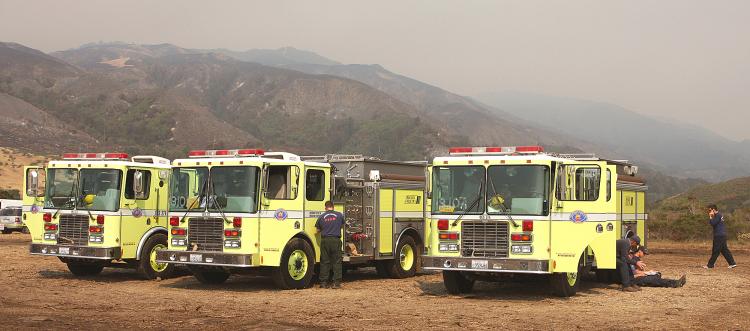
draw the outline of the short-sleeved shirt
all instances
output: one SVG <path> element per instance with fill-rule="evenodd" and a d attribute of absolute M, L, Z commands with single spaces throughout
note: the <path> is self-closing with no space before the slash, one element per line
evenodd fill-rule
<path fill-rule="evenodd" d="M 344 219 L 343 215 L 339 212 L 335 211 L 327 211 L 319 216 L 314 226 L 319 229 L 322 237 L 334 237 L 341 238 L 341 230 L 344 223 Z"/>

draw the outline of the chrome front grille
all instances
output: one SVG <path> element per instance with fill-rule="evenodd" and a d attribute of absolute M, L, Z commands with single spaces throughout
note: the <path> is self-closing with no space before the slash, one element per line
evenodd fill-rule
<path fill-rule="evenodd" d="M 501 258 L 508 257 L 508 222 L 489 221 L 485 222 L 481 221 L 467 221 L 461 222 L 461 251 L 463 256 L 468 257 L 499 257 Z"/>
<path fill-rule="evenodd" d="M 59 219 L 59 229 L 57 243 L 61 245 L 65 245 L 88 246 L 88 239 L 89 215 L 68 215 L 62 214 Z"/>
<path fill-rule="evenodd" d="M 188 222 L 188 250 L 211 251 L 223 251 L 223 240 L 224 220 L 220 218 L 202 218 L 190 218 Z"/>

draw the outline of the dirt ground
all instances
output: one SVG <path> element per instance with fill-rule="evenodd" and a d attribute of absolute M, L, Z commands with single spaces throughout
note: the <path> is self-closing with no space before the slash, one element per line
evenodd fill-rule
<path fill-rule="evenodd" d="M 371 268 L 348 273 L 342 290 L 312 289 L 278 292 L 268 278 L 249 276 L 232 276 L 227 283 L 217 286 L 202 285 L 186 273 L 175 278 L 159 281 L 143 281 L 133 270 L 107 269 L 98 277 L 76 278 L 55 258 L 28 256 L 28 234 L 0 235 L 0 318 L 3 329 L 249 329 L 444 329 L 452 328 L 567 329 L 750 329 L 750 266 L 743 261 L 749 261 L 750 247 L 733 247 L 740 267 L 729 271 L 723 258 L 714 270 L 702 270 L 709 248 L 706 244 L 692 245 L 669 243 L 652 243 L 650 256 L 645 260 L 649 266 L 661 270 L 668 278 L 687 274 L 687 285 L 682 288 L 645 288 L 640 293 L 619 292 L 615 286 L 586 281 L 577 296 L 565 299 L 550 296 L 546 282 L 478 283 L 472 295 L 456 296 L 446 294 L 440 274 L 421 274 L 410 280 L 379 279 Z"/>

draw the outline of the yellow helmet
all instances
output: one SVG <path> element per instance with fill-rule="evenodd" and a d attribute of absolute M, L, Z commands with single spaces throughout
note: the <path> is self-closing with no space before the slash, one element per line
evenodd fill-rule
<path fill-rule="evenodd" d="M 87 205 L 91 205 L 93 203 L 95 196 L 94 194 L 88 194 L 83 198 L 83 202 Z"/>
<path fill-rule="evenodd" d="M 495 194 L 491 199 L 489 204 L 491 208 L 498 209 L 505 205 L 504 204 L 505 200 L 504 199 L 501 195 L 497 194 Z"/>

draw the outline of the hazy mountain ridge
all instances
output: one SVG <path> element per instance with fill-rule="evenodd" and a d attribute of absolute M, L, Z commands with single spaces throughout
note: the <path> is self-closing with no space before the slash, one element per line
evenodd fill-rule
<path fill-rule="evenodd" d="M 481 95 L 477 97 L 484 102 L 499 107 L 504 111 L 550 129 L 561 131 L 585 140 L 595 141 L 618 154 L 625 155 L 634 161 L 643 162 L 655 165 L 659 171 L 683 177 L 701 178 L 712 181 L 750 175 L 750 154 L 742 150 L 739 143 L 734 142 L 708 130 L 683 123 L 669 122 L 633 112 L 618 106 L 599 102 L 512 92 L 504 92 Z"/>

